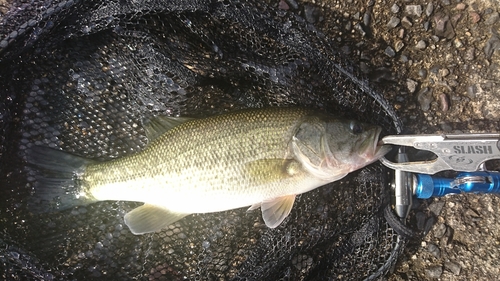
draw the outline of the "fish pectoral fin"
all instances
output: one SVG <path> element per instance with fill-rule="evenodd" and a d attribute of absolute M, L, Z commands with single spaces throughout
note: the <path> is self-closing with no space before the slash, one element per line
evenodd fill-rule
<path fill-rule="evenodd" d="M 190 214 L 180 213 L 176 213 L 164 208 L 157 206 L 149 204 L 145 204 L 139 207 L 138 207 L 127 213 L 124 217 L 125 223 L 133 234 L 137 235 L 154 232 L 159 230 Z"/>
<path fill-rule="evenodd" d="M 299 162 L 293 159 L 261 159 L 259 160 L 252 161 L 245 164 L 245 169 L 248 174 L 252 178 L 258 182 L 263 183 L 273 182 L 293 177 L 298 175 L 303 172 L 301 165 Z"/>
<path fill-rule="evenodd" d="M 266 225 L 270 228 L 274 228 L 281 224 L 284 219 L 288 216 L 293 206 L 296 195 L 288 195 L 285 196 L 264 201 L 260 204 L 262 213 L 263 219 Z"/>
<path fill-rule="evenodd" d="M 182 117 L 175 117 L 163 116 L 159 115 L 161 116 L 156 116 L 151 118 L 146 122 L 144 126 L 145 132 L 147 137 L 150 142 L 156 139 L 163 134 L 169 130 L 181 124 L 196 118 Z"/>

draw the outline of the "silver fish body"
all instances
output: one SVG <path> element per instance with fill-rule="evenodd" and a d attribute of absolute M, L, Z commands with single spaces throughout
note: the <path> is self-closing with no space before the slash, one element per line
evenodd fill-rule
<path fill-rule="evenodd" d="M 201 119 L 181 120 L 165 117 L 153 120 L 151 125 L 161 129 L 151 130 L 150 137 L 152 141 L 142 152 L 111 161 L 86 164 L 79 168 L 78 185 L 78 195 L 87 201 L 120 200 L 142 202 L 146 204 L 126 214 L 125 221 L 133 233 L 138 234 L 156 231 L 189 214 L 216 212 L 248 206 L 252 209 L 261 207 L 263 218 L 267 226 L 276 227 L 287 217 L 293 205 L 295 196 L 341 178 L 350 172 L 376 161 L 388 151 L 390 147 L 377 145 L 380 132 L 379 127 L 337 118 L 301 108 L 267 108 L 244 110 Z"/>

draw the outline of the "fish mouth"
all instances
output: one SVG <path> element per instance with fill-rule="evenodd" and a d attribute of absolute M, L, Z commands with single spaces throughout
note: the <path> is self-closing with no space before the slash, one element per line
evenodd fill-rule
<path fill-rule="evenodd" d="M 382 140 L 379 140 L 380 135 L 382 131 L 382 128 L 378 127 L 377 127 L 372 139 L 373 143 L 373 146 L 371 150 L 373 152 L 368 154 L 367 160 L 373 162 L 379 159 L 389 152 L 392 148 L 390 145 L 387 145 L 382 142 Z"/>
<path fill-rule="evenodd" d="M 378 127 L 377 126 L 377 130 L 375 133 L 373 137 L 373 159 L 371 160 L 375 161 L 381 158 L 391 150 L 392 148 L 391 146 L 383 143 L 381 139 L 379 141 L 380 133 L 382 133 L 382 128 Z"/>
<path fill-rule="evenodd" d="M 361 153 L 358 156 L 357 161 L 353 162 L 352 171 L 353 171 L 368 165 L 378 160 L 391 150 L 391 146 L 383 144 L 383 142 L 379 139 L 382 129 L 377 126 L 371 129 L 371 134 L 365 140 L 364 145 L 364 149 L 361 149 Z"/>

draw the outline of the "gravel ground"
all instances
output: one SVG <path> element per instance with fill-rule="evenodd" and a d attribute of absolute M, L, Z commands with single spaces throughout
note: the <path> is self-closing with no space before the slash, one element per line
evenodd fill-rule
<path fill-rule="evenodd" d="M 342 53 L 349 57 L 377 82 L 384 85 L 386 97 L 394 106 L 404 121 L 407 133 L 478 132 L 497 132 L 500 118 L 500 36 L 500 2 L 496 0 L 363 0 L 319 0 L 315 1 L 267 0 L 273 5 L 299 13 L 320 30 L 335 39 Z M 500 214 L 496 211 L 500 198 L 493 195 L 458 195 L 449 197 L 416 202 L 409 221 L 411 227 L 420 231 L 423 235 L 409 244 L 405 253 L 386 280 L 497 280 L 500 275 Z M 0 1 L 0 12 L 8 2 Z"/>
<path fill-rule="evenodd" d="M 326 0 L 321 3 L 310 2 L 299 4 L 297 12 L 302 14 L 319 29 L 336 39 L 342 52 L 348 56 L 375 80 L 384 84 L 386 97 L 394 106 L 404 121 L 407 134 L 430 133 L 497 132 L 500 110 L 500 38 L 499 1 L 465 0 L 368 0 L 364 1 L 348 0 L 342 1 Z M 411 227 L 421 232 L 421 237 L 411 242 L 392 273 L 385 279 L 392 280 L 497 280 L 500 275 L 500 216 L 497 211 L 500 201 L 499 196 L 467 194 L 416 202 L 408 222 Z M 293 9 L 293 1 L 281 1 L 284 8 Z M 494 162 L 490 169 L 498 168 L 498 164 Z"/>

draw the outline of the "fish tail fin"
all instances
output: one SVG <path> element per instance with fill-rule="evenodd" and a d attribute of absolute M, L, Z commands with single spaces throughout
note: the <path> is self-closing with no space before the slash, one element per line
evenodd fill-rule
<path fill-rule="evenodd" d="M 94 161 L 52 148 L 39 146 L 29 148 L 26 155 L 28 163 L 38 171 L 33 184 L 34 194 L 28 199 L 28 206 L 29 210 L 35 213 L 44 213 L 54 211 L 67 209 L 76 206 L 86 205 L 96 201 L 96 200 L 86 195 L 81 178 L 85 170 L 86 166 L 94 162 Z"/>

